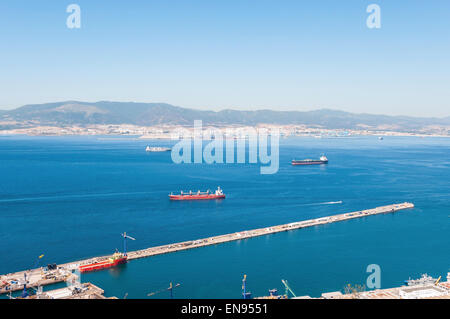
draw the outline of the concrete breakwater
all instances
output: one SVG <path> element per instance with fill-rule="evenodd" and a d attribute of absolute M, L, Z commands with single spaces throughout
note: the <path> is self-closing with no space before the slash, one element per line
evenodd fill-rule
<path fill-rule="evenodd" d="M 401 210 L 413 208 L 414 204 L 406 202 L 405 203 L 395 204 L 370 209 L 306 220 L 279 225 L 215 236 L 206 238 L 158 246 L 135 251 L 128 252 L 128 260 L 148 257 L 180 251 L 213 245 L 281 232 L 316 226 L 379 214 L 392 213 Z M 58 265 L 57 269 L 52 271 L 44 271 L 42 268 L 18 272 L 0 276 L 0 294 L 23 289 L 24 273 L 27 273 L 27 286 L 34 287 L 46 285 L 67 280 L 73 275 L 72 271 L 78 269 L 80 265 L 88 264 L 101 261 L 111 257 L 112 256 L 102 256 L 74 262 Z"/>
<path fill-rule="evenodd" d="M 239 240 L 266 235 L 286 231 L 321 225 L 331 223 L 378 214 L 391 213 L 404 209 L 413 208 L 414 204 L 406 202 L 405 203 L 389 205 L 366 210 L 352 212 L 296 222 L 280 225 L 244 231 L 238 232 L 206 238 L 159 246 L 131 252 L 128 253 L 128 258 L 129 260 L 148 257 L 156 255 L 174 252 L 182 250 L 197 248 L 212 245 Z"/>

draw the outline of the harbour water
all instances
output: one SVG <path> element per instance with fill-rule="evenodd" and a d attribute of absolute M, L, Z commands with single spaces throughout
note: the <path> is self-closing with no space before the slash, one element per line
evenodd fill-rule
<path fill-rule="evenodd" d="M 450 138 L 388 137 L 380 141 L 375 137 L 323 138 L 287 138 L 280 141 L 280 170 L 275 175 L 260 175 L 260 164 L 173 164 L 169 153 L 145 153 L 146 145 L 172 147 L 173 141 L 146 141 L 128 138 L 70 137 L 4 137 L 0 139 L 0 250 L 2 274 L 35 267 L 38 255 L 45 254 L 40 263 L 62 263 L 112 253 L 115 248 L 122 249 L 121 233 L 125 231 L 138 240 L 128 243 L 131 250 L 342 213 L 407 201 L 415 204 L 416 208 L 390 215 L 382 215 L 233 242 L 132 261 L 119 268 L 82 275 L 82 281 L 89 281 L 105 290 L 105 296 L 146 298 L 147 293 L 160 290 L 171 283 L 182 283 L 174 292 L 175 298 L 240 298 L 241 277 L 247 273 L 248 287 L 255 296 L 267 294 L 267 289 L 274 288 L 282 289 L 281 279 L 287 279 L 296 294 L 318 296 L 322 292 L 340 290 L 347 284 L 364 284 L 367 278 L 366 267 L 370 264 L 380 264 L 382 288 L 400 285 L 408 277 L 418 277 L 424 272 L 434 276 L 446 274 L 450 265 Z M 223 189 L 227 196 L 223 201 L 170 202 L 167 196 L 171 191 L 214 189 L 218 186 Z M 289 160 L 318 157 L 324 152 L 330 161 L 327 166 L 292 167 Z M 167 298 L 169 293 L 160 293 L 153 298 Z"/>

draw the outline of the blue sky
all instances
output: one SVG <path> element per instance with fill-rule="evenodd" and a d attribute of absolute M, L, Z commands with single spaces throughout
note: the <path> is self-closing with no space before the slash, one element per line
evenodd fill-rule
<path fill-rule="evenodd" d="M 70 100 L 96 101 L 103 100 L 151 102 L 165 102 L 181 106 L 217 110 L 226 108 L 245 109 L 270 108 L 278 110 L 304 110 L 331 108 L 360 113 L 399 114 L 418 116 L 450 116 L 450 0 L 417 1 L 413 0 L 368 1 L 358 0 L 333 1 L 233 0 L 83 1 L 1 0 L 0 5 L 0 108 L 12 108 L 26 104 Z M 381 6 L 381 29 L 369 29 L 366 25 L 366 7 L 373 2 Z M 71 2 L 81 6 L 81 29 L 68 29 L 66 8 Z"/>

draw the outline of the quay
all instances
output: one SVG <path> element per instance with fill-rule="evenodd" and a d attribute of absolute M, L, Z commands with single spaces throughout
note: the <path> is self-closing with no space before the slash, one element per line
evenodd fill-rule
<path fill-rule="evenodd" d="M 71 270 L 64 267 L 58 267 L 57 269 L 44 271 L 42 268 L 8 274 L 0 277 L 0 294 L 7 294 L 18 291 L 23 290 L 26 274 L 26 282 L 27 288 L 33 288 L 43 286 L 50 285 L 61 282 L 70 281 L 77 277 Z"/>
<path fill-rule="evenodd" d="M 29 296 L 24 299 L 118 299 L 114 297 L 110 298 L 104 297 L 104 290 L 96 286 L 91 283 L 84 283 L 82 284 L 78 283 L 78 284 L 58 289 L 42 292 L 44 291 L 39 291 L 34 295 Z"/>
<path fill-rule="evenodd" d="M 291 290 L 286 292 L 285 294 L 279 295 L 276 289 L 269 290 L 270 295 L 253 298 L 256 299 L 336 299 L 450 299 L 450 271 L 447 275 L 447 281 L 441 281 L 442 275 L 438 279 L 431 283 L 415 283 L 411 285 L 390 288 L 370 290 L 365 291 L 365 287 L 361 289 L 348 289 L 344 292 L 338 291 L 322 293 L 320 297 L 312 297 L 308 295 L 296 296 Z M 294 297 L 289 298 L 288 293 L 290 292 Z"/>
<path fill-rule="evenodd" d="M 287 231 L 316 226 L 380 214 L 393 213 L 401 210 L 413 208 L 414 204 L 405 201 L 405 203 L 395 204 L 364 210 L 323 217 L 280 225 L 238 232 L 206 238 L 176 243 L 153 247 L 136 251 L 128 252 L 128 260 L 148 257 L 218 244 L 272 234 Z M 8 293 L 12 291 L 17 291 L 23 289 L 25 272 L 27 277 L 27 287 L 37 287 L 64 281 L 74 275 L 73 272 L 78 270 L 79 266 L 101 261 L 112 257 L 109 255 L 59 265 L 56 270 L 48 271 L 44 271 L 42 268 L 19 272 L 0 276 L 0 294 Z"/>
<path fill-rule="evenodd" d="M 410 286 L 406 286 L 383 289 L 379 289 L 342 294 L 340 291 L 323 293 L 319 299 L 450 299 L 450 271 L 447 275 L 447 282 L 441 282 L 439 278 L 435 283 L 421 284 L 417 284 Z M 299 297 L 296 299 L 309 299 L 312 297 L 306 296 Z"/>

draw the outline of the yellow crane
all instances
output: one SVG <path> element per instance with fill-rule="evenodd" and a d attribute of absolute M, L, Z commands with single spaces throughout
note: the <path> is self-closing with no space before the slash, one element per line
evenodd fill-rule
<path fill-rule="evenodd" d="M 437 285 L 440 281 L 442 276 L 439 276 L 439 277 L 434 284 L 435 285 Z"/>

